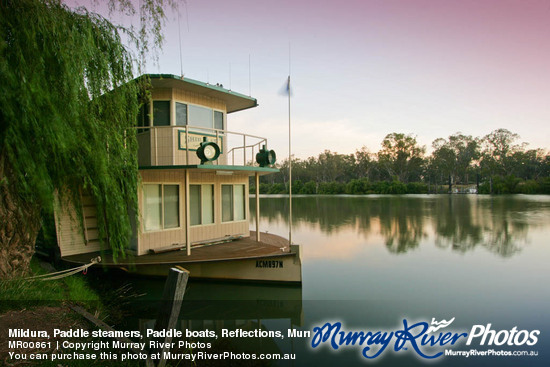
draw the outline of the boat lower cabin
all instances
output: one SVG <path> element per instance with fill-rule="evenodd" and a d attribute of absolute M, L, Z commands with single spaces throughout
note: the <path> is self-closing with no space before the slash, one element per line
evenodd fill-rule
<path fill-rule="evenodd" d="M 143 104 L 137 125 L 138 155 L 140 185 L 138 189 L 139 225 L 135 225 L 133 238 L 127 249 L 127 257 L 114 262 L 107 249 L 100 248 L 97 227 L 97 213 L 91 197 L 83 196 L 83 224 L 75 223 L 75 217 L 68 208 L 59 208 L 55 213 L 58 242 L 63 260 L 74 263 L 88 263 L 90 258 L 102 253 L 102 265 L 142 274 L 165 276 L 170 267 L 181 266 L 190 271 L 190 277 L 216 279 L 233 279 L 301 283 L 301 266 L 299 249 L 281 237 L 259 232 L 259 176 L 279 171 L 268 166 L 274 162 L 274 153 L 267 150 L 267 139 L 227 130 L 226 116 L 230 113 L 257 106 L 255 99 L 215 86 L 170 75 L 149 75 L 152 87 L 151 100 Z M 249 181 L 251 176 L 256 180 L 256 230 L 250 232 Z M 252 163 L 257 154 L 260 159 L 261 165 Z"/>

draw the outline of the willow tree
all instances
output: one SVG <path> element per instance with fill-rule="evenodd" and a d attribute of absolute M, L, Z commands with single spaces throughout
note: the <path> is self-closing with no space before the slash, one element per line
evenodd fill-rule
<path fill-rule="evenodd" d="M 137 142 L 132 128 L 138 109 L 137 95 L 139 86 L 133 79 L 132 71 L 136 64 L 129 49 L 121 43 L 121 29 L 101 16 L 83 9 L 72 10 L 56 0 L 0 0 L 0 279 L 18 276 L 26 273 L 41 224 L 41 212 L 51 213 L 55 202 L 67 203 L 81 209 L 79 190 L 85 190 L 92 195 L 97 205 L 100 236 L 117 253 L 128 245 L 131 234 L 131 225 L 128 213 L 137 208 Z M 141 22 L 145 27 L 141 29 L 136 40 L 146 41 L 148 34 L 156 34 L 155 43 L 160 42 L 160 26 L 163 17 L 162 0 L 142 1 Z M 147 42 L 138 43 L 138 51 L 147 49 Z M 120 0 L 126 11 L 130 3 Z"/>

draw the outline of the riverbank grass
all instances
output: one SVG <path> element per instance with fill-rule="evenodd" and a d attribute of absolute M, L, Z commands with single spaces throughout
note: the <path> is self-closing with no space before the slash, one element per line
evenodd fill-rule
<path fill-rule="evenodd" d="M 64 278 L 44 281 L 39 279 L 35 280 L 16 279 L 4 281 L 0 281 L 0 313 L 12 310 L 20 310 L 26 308 L 31 308 L 38 305 L 55 306 L 65 301 L 82 304 L 88 309 L 92 304 L 95 308 L 102 308 L 99 295 L 91 288 L 81 274 L 76 274 Z M 41 267 L 38 259 L 33 258 L 31 262 L 31 276 L 46 274 L 49 273 Z"/>

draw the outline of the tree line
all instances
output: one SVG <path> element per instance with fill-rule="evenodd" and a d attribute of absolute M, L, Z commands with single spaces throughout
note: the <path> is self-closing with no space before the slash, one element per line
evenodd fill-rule
<path fill-rule="evenodd" d="M 419 144 L 415 136 L 410 134 L 392 133 L 386 135 L 381 144 L 381 149 L 374 153 L 364 146 L 352 154 L 340 154 L 326 150 L 315 157 L 310 157 L 304 160 L 292 158 L 292 192 L 296 194 L 394 194 L 460 192 L 474 192 L 490 194 L 522 193 L 529 194 L 550 194 L 550 154 L 542 149 L 527 149 L 527 143 L 519 143 L 519 135 L 505 129 L 497 129 L 482 137 L 474 137 L 458 132 L 446 138 L 438 138 L 432 142 L 432 152 L 426 155 L 426 147 Z M 260 194 L 286 194 L 289 190 L 289 161 L 287 159 L 276 165 L 281 171 L 275 174 L 262 177 L 260 183 Z"/>

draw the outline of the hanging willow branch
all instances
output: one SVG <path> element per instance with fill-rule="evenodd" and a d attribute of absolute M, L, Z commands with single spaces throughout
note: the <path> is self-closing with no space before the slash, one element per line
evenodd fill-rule
<path fill-rule="evenodd" d="M 128 245 L 132 231 L 128 212 L 137 213 L 137 144 L 133 128 L 138 110 L 138 93 L 141 88 L 138 82 L 133 82 L 133 66 L 140 63 L 121 42 L 120 29 L 103 17 L 81 8 L 73 11 L 56 0 L 0 0 L 0 161 L 9 169 L 0 174 L 0 184 L 10 188 L 11 201 L 22 207 L 27 203 L 33 203 L 41 210 L 52 212 L 55 192 L 63 202 L 70 202 L 75 209 L 81 208 L 79 189 L 84 189 L 92 195 L 97 205 L 98 213 L 105 213 L 104 217 L 98 216 L 99 237 L 107 240 L 115 255 Z M 154 10 L 144 25 L 151 24 L 155 45 L 161 41 L 162 0 L 142 2 Z M 1 229 L 4 224 L 0 223 L 0 264 L 13 243 L 13 238 Z M 26 220 L 11 225 L 25 226 Z M 25 215 L 36 216 L 36 210 Z M 140 47 L 150 47 L 142 42 Z"/>

